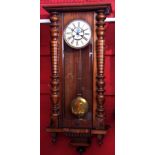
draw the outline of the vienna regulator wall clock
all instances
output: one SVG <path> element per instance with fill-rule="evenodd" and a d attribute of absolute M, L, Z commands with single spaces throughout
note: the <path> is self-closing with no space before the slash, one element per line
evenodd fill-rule
<path fill-rule="evenodd" d="M 92 136 L 97 136 L 98 142 L 100 145 L 106 132 L 105 116 L 104 107 L 104 88 L 105 84 L 104 79 L 104 29 L 105 31 L 104 23 L 106 16 L 111 13 L 111 4 L 101 4 L 99 5 L 61 6 L 44 6 L 44 9 L 50 13 L 51 29 L 50 33 L 51 33 L 50 51 L 51 55 L 51 110 L 51 118 L 50 127 L 46 130 L 52 134 L 52 141 L 55 142 L 59 133 L 63 133 L 71 139 L 70 144 L 76 147 L 79 153 L 81 153 L 90 145 Z"/>

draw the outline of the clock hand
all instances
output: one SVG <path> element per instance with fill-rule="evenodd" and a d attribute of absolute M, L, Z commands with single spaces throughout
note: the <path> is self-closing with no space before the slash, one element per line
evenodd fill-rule
<path fill-rule="evenodd" d="M 73 31 L 74 32 L 77 34 L 77 33 L 74 28 Z"/>

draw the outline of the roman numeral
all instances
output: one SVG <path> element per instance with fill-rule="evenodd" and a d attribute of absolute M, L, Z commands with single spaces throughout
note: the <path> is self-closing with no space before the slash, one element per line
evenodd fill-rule
<path fill-rule="evenodd" d="M 84 35 L 89 35 L 91 33 L 84 33 Z"/>
<path fill-rule="evenodd" d="M 82 38 L 87 41 L 88 39 L 85 37 Z"/>
<path fill-rule="evenodd" d="M 78 22 L 78 27 L 80 27 L 80 22 Z"/>
<path fill-rule="evenodd" d="M 71 36 L 67 38 L 68 42 L 73 36 Z"/>
<path fill-rule="evenodd" d="M 73 40 L 72 39 L 71 44 L 75 43 L 74 42 L 74 37 Z"/>
<path fill-rule="evenodd" d="M 82 40 L 81 39 L 82 46 L 84 44 Z"/>
<path fill-rule="evenodd" d="M 72 34 L 72 32 L 66 32 L 66 34 Z"/>
<path fill-rule="evenodd" d="M 78 39 L 76 42 L 76 46 L 78 46 Z"/>
<path fill-rule="evenodd" d="M 73 22 L 72 26 L 73 25 L 75 29 L 76 27 L 74 23 Z"/>

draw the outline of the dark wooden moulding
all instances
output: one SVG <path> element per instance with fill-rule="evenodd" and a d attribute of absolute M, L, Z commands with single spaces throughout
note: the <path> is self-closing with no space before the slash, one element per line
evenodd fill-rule
<path fill-rule="evenodd" d="M 91 137 L 96 134 L 99 144 L 103 144 L 102 143 L 103 138 L 107 131 L 106 130 L 105 116 L 104 107 L 104 84 L 105 86 L 104 77 L 104 30 L 105 32 L 104 23 L 107 15 L 111 13 L 111 4 L 97 4 L 93 5 L 73 5 L 53 6 L 49 5 L 43 7 L 50 15 L 50 19 L 51 23 L 50 25 L 51 29 L 50 33 L 51 33 L 50 51 L 51 57 L 51 96 L 50 94 L 51 102 L 51 120 L 50 127 L 47 128 L 47 132 L 50 132 L 52 135 L 52 142 L 56 142 L 57 137 L 58 133 L 63 133 L 72 139 L 70 143 L 72 146 L 76 146 L 78 152 L 81 154 L 85 151 L 85 148 L 89 146 L 91 142 Z M 91 92 L 92 100 L 91 116 L 91 121 L 86 119 L 85 122 L 80 121 L 82 125 L 70 124 L 71 120 L 74 120 L 74 117 L 68 119 L 68 123 L 65 117 L 64 110 L 69 106 L 64 104 L 64 87 L 67 85 L 64 85 L 64 51 L 70 51 L 70 53 L 75 53 L 74 50 L 66 46 L 63 40 L 63 31 L 66 25 L 65 26 L 64 17 L 67 21 L 67 22 L 77 18 L 81 18 L 86 20 L 92 27 L 92 33 L 91 46 L 84 48 L 85 52 L 91 50 L 93 54 L 91 60 L 92 70 L 92 74 L 84 76 L 92 76 L 92 88 Z M 87 59 L 83 59 L 83 61 L 90 61 Z"/>

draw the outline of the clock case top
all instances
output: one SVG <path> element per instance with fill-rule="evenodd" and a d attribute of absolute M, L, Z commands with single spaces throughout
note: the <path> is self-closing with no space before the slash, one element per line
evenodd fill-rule
<path fill-rule="evenodd" d="M 99 3 L 99 2 L 96 4 L 85 4 L 77 5 L 79 4 L 75 5 L 76 4 L 72 5 L 70 3 L 70 5 L 68 4 L 64 5 L 66 4 L 62 5 L 47 5 L 42 7 L 49 13 L 56 12 L 88 12 L 86 11 L 90 12 L 100 10 L 104 10 L 104 14 L 107 15 L 109 15 L 110 14 L 112 10 L 110 2 L 108 5 L 108 3 L 104 4 L 105 3 Z"/>
<path fill-rule="evenodd" d="M 54 6 L 48 5 L 43 7 L 50 15 L 51 25 L 51 65 L 53 66 L 51 70 L 58 71 L 54 75 L 52 71 L 51 84 L 51 97 L 56 99 L 50 99 L 55 103 L 50 106 L 54 109 L 51 109 L 51 124 L 47 131 L 52 133 L 53 142 L 57 141 L 56 140 L 57 133 L 64 133 L 68 136 L 72 138 L 71 143 L 74 147 L 75 146 L 85 147 L 90 145 L 90 139 L 92 135 L 97 135 L 99 144 L 101 145 L 103 137 L 106 132 L 105 124 L 102 124 L 101 121 L 97 121 L 96 116 L 97 100 L 96 98 L 98 89 L 96 83 L 97 83 L 98 69 L 102 72 L 103 68 L 96 69 L 99 67 L 97 60 L 97 50 L 102 53 L 103 48 L 96 47 L 96 42 L 104 42 L 102 36 L 100 41 L 97 36 L 97 33 L 100 33 L 96 26 L 103 28 L 103 21 L 105 18 L 100 20 L 99 13 L 105 16 L 109 15 L 111 12 L 111 4 L 103 4 L 91 5 L 73 5 Z M 92 38 L 88 46 L 82 49 L 81 48 L 83 72 L 82 74 L 84 78 L 82 82 L 85 89 L 84 93 L 84 97 L 88 100 L 90 107 L 88 113 L 84 119 L 79 120 L 72 115 L 69 110 L 70 102 L 72 100 L 72 96 L 76 96 L 76 84 L 78 88 L 78 81 L 74 81 L 69 80 L 65 74 L 71 72 L 71 74 L 77 74 L 79 68 L 74 64 L 79 62 L 80 56 L 78 53 L 79 50 L 73 49 L 66 44 L 63 39 L 63 31 L 69 22 L 76 19 L 81 19 L 86 21 L 91 26 L 92 32 Z M 102 108 L 102 104 L 97 108 Z M 53 86 L 56 90 L 52 90 Z M 96 17 L 98 13 L 98 20 Z M 52 41 L 53 36 L 53 43 Z M 59 107 L 59 109 L 56 108 Z"/>

